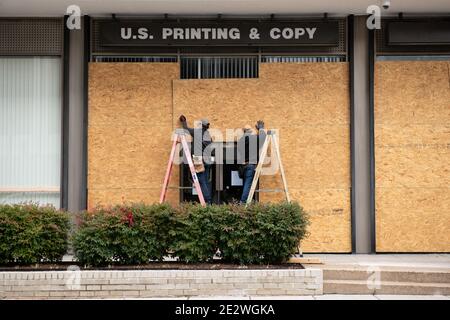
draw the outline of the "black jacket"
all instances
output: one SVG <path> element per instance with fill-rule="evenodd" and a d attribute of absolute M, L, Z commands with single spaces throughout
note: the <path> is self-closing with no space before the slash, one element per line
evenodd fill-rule
<path fill-rule="evenodd" d="M 256 164 L 258 163 L 261 150 L 266 138 L 266 133 L 264 129 L 260 129 L 258 134 L 245 133 L 239 140 L 237 145 L 239 158 L 238 159 L 238 163 L 245 163 Z"/>
<path fill-rule="evenodd" d="M 187 125 L 187 121 L 183 122 L 182 121 L 183 129 L 187 130 L 190 135 L 192 136 L 193 140 L 191 149 L 192 151 L 193 149 L 192 154 L 198 156 L 204 156 L 203 152 L 204 152 L 205 148 L 209 146 L 212 142 L 211 135 L 210 137 L 209 131 L 203 128 L 189 128 Z"/>

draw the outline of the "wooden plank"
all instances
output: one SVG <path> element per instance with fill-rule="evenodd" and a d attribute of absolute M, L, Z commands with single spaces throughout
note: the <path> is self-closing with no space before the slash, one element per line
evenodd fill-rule
<path fill-rule="evenodd" d="M 173 130 L 172 121 L 172 80 L 179 79 L 179 63 L 89 63 L 89 72 L 88 184 L 88 207 L 91 208 L 99 202 L 106 205 L 121 204 L 125 202 L 137 202 L 156 203 L 159 199 L 167 163 Z M 176 205 L 179 201 L 179 190 L 168 190 L 166 200 Z M 179 165 L 172 167 L 170 186 L 178 185 Z"/>
<path fill-rule="evenodd" d="M 178 135 L 176 135 L 172 145 L 171 152 L 169 158 L 165 176 L 161 193 L 160 198 L 160 203 L 164 203 L 166 195 L 171 175 L 174 160 L 176 148 L 179 140 Z"/>
<path fill-rule="evenodd" d="M 323 262 L 318 258 L 303 258 L 293 257 L 288 260 L 288 263 L 305 264 L 323 264 Z"/>
<path fill-rule="evenodd" d="M 250 191 L 246 202 L 247 204 L 251 203 L 257 184 L 262 168 L 263 163 L 266 156 L 269 143 L 271 139 L 271 135 L 267 135 L 264 143 L 263 146 L 260 157 L 255 173 L 252 183 Z"/>
<path fill-rule="evenodd" d="M 181 141 L 183 147 L 183 151 L 186 156 L 186 157 L 191 174 L 193 182 L 197 192 L 199 200 L 202 206 L 205 207 L 206 205 L 202 191 L 199 182 L 196 171 L 195 170 L 194 165 L 192 161 L 192 158 L 189 147 L 186 140 L 186 137 L 184 134 L 180 135 Z"/>
<path fill-rule="evenodd" d="M 284 169 L 282 164 L 280 152 L 277 140 L 275 133 L 273 133 L 272 138 L 272 142 L 275 146 L 276 156 L 277 154 L 277 159 L 279 163 L 280 170 L 286 198 L 286 199 L 289 203 L 291 201 L 290 198 L 288 190 L 288 187 L 285 175 Z"/>

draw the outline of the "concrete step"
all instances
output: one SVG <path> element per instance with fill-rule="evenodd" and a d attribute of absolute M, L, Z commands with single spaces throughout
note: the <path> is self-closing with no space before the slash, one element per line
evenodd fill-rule
<path fill-rule="evenodd" d="M 324 280 L 354 280 L 365 281 L 369 278 L 373 279 L 378 276 L 380 281 L 395 282 L 428 283 L 445 283 L 450 284 L 450 271 L 420 270 L 415 271 L 405 270 L 387 270 L 379 269 L 379 275 L 374 274 L 374 268 L 361 270 L 359 269 L 323 269 L 323 276 Z"/>
<path fill-rule="evenodd" d="M 323 287 L 323 294 L 384 294 L 407 295 L 450 295 L 450 284 L 446 283 L 428 283 L 408 282 L 386 281 L 382 281 L 377 285 L 376 283 L 359 280 L 324 280 Z"/>

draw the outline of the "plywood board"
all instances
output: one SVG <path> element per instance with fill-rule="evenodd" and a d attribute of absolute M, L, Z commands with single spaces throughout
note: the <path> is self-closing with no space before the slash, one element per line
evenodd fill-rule
<path fill-rule="evenodd" d="M 377 251 L 382 252 L 448 252 L 450 247 L 449 227 L 450 215 L 450 188 L 383 188 L 379 187 L 376 192 L 377 202 Z"/>
<path fill-rule="evenodd" d="M 309 227 L 310 236 L 300 244 L 303 252 L 351 252 L 351 215 L 350 192 L 349 188 L 344 189 L 328 188 L 314 188 L 300 189 L 294 188 L 290 189 L 290 194 L 292 198 L 298 200 L 310 217 L 311 224 Z"/>
<path fill-rule="evenodd" d="M 179 78 L 179 65 L 175 63 L 90 63 L 89 68 L 89 117 L 88 140 L 88 202 L 90 207 L 100 204 L 113 204 L 125 201 L 143 201 L 149 203 L 158 201 L 171 146 L 172 122 L 172 80 Z M 178 202 L 178 190 L 169 190 L 169 198 Z M 174 170 L 171 186 L 178 186 L 178 171 Z"/>
<path fill-rule="evenodd" d="M 90 64 L 89 129 L 89 206 L 140 201 L 151 203 L 158 199 L 170 146 L 170 134 L 174 128 L 179 126 L 178 116 L 183 113 L 188 117 L 189 122 L 205 117 L 209 118 L 212 127 L 221 130 L 214 137 L 215 141 L 236 139 L 232 136 L 226 139 L 222 133 L 227 128 L 240 130 L 246 124 L 252 125 L 260 118 L 265 119 L 267 127 L 280 129 L 280 146 L 292 198 L 299 201 L 311 215 L 310 237 L 302 243 L 303 252 L 347 252 L 351 251 L 350 232 L 349 96 L 348 79 L 348 67 L 347 63 L 287 64 L 261 64 L 259 79 L 207 80 L 179 80 L 178 64 L 101 64 Z M 281 178 L 264 176 L 261 182 L 262 187 L 281 187 Z M 169 202 L 178 203 L 178 190 L 171 189 L 168 196 Z M 277 195 L 261 194 L 261 201 L 273 201 Z M 178 185 L 178 171 L 172 179 L 172 188 Z"/>
<path fill-rule="evenodd" d="M 329 93 L 324 96 L 321 86 L 315 89 L 303 85 L 294 79 L 286 80 L 282 83 L 269 80 L 231 79 L 221 80 L 174 80 L 174 125 L 178 124 L 178 115 L 185 112 L 188 120 L 193 121 L 207 116 L 211 123 L 211 127 L 223 130 L 241 128 L 247 124 L 252 125 L 260 118 L 269 119 L 271 127 L 276 128 L 287 126 L 309 126 L 321 124 L 331 126 L 350 123 L 348 110 L 343 110 L 342 105 L 348 104 L 348 94 L 340 85 L 334 90 L 329 89 Z M 346 77 L 340 82 L 348 82 Z"/>
<path fill-rule="evenodd" d="M 345 188 L 349 186 L 349 170 L 350 166 L 349 151 L 349 133 L 348 126 L 343 125 L 331 126 L 296 127 L 279 129 L 280 143 L 280 150 L 285 171 L 288 181 L 294 181 L 293 186 L 301 188 L 306 187 L 326 187 Z M 264 181 L 269 183 L 274 180 L 278 181 L 279 175 L 274 176 L 267 176 Z M 307 139 L 311 135 L 316 135 L 316 139 Z M 333 168 L 333 170 L 324 170 L 324 168 Z M 323 136 L 324 140 L 320 141 Z"/>
<path fill-rule="evenodd" d="M 377 153 L 377 164 L 376 185 L 382 187 L 402 186 L 415 187 L 446 187 L 450 186 L 450 149 L 435 148 L 412 147 L 408 146 L 388 147 L 380 147 L 376 149 Z"/>
<path fill-rule="evenodd" d="M 135 203 L 143 202 L 149 204 L 156 202 L 154 199 L 159 199 L 161 188 L 109 188 L 95 188 L 91 189 L 89 194 L 90 196 L 89 200 L 91 208 L 97 206 L 106 206 L 118 204 Z M 175 204 L 179 202 L 179 195 L 178 190 L 170 190 L 167 196 L 167 202 Z"/>
<path fill-rule="evenodd" d="M 264 119 L 267 128 L 278 128 L 281 153 L 292 198 L 299 201 L 311 215 L 312 223 L 310 228 L 311 234 L 301 245 L 304 252 L 351 252 L 350 203 L 349 102 L 348 65 L 344 63 L 315 63 L 313 64 L 261 64 L 259 79 L 174 80 L 174 126 L 179 126 L 178 115 L 185 114 L 191 124 L 196 120 L 206 117 L 211 121 L 211 128 L 220 131 L 213 138 L 217 140 L 227 140 L 225 130 L 243 128 L 246 124 L 253 125 L 259 119 Z M 261 176 L 261 189 L 282 187 L 281 179 L 278 174 L 274 176 Z M 260 201 L 275 201 L 282 198 L 282 194 L 272 194 L 261 193 Z"/>
<path fill-rule="evenodd" d="M 389 125 L 377 124 L 377 130 L 375 133 L 375 138 L 379 142 L 376 147 L 385 148 L 390 148 L 401 147 L 423 149 L 448 150 L 448 143 L 450 139 L 450 123 L 441 122 L 443 123 L 431 124 L 412 124 L 408 123 L 395 125 Z"/>
<path fill-rule="evenodd" d="M 166 167 L 171 145 L 170 140 L 167 136 L 172 127 L 159 127 L 150 129 L 146 126 L 132 126 L 128 127 L 127 126 L 95 126 L 90 128 L 89 149 L 90 162 L 89 171 L 89 179 L 92 183 L 92 187 L 103 188 L 137 188 L 142 187 L 146 188 L 151 187 L 158 188 L 161 184 L 161 180 L 164 176 L 164 170 Z"/>
<path fill-rule="evenodd" d="M 450 205 L 449 201 L 450 187 L 450 93 L 449 64 L 445 62 L 376 62 L 375 102 L 376 215 L 376 230 L 377 252 L 441 252 L 450 251 Z"/>
<path fill-rule="evenodd" d="M 450 117 L 450 110 L 449 105 L 450 99 L 449 86 L 449 76 L 448 63 L 436 61 L 431 62 L 415 61 L 405 61 L 401 62 L 377 62 L 375 73 L 375 90 L 376 98 L 375 111 L 377 124 L 396 124 L 400 125 L 411 124 L 442 124 L 447 122 Z"/>

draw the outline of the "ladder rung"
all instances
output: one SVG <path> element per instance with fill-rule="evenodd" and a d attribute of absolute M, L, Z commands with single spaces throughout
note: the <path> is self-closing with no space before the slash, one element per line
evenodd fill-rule
<path fill-rule="evenodd" d="M 171 189 L 191 189 L 195 187 L 180 187 L 170 186 L 166 188 Z"/>
<path fill-rule="evenodd" d="M 171 172 L 175 156 L 176 147 L 180 141 L 185 156 L 186 156 L 194 185 L 200 202 L 202 206 L 206 206 L 202 191 L 198 180 L 196 174 L 193 162 L 192 161 L 190 149 L 188 145 L 184 131 L 177 130 L 173 139 L 171 151 L 168 162 L 160 196 L 160 200 L 159 203 L 163 203 L 166 197 L 167 191 L 169 188 L 172 189 L 175 188 L 169 185 Z M 192 187 L 174 187 L 179 190 L 182 189 L 189 189 Z"/>

